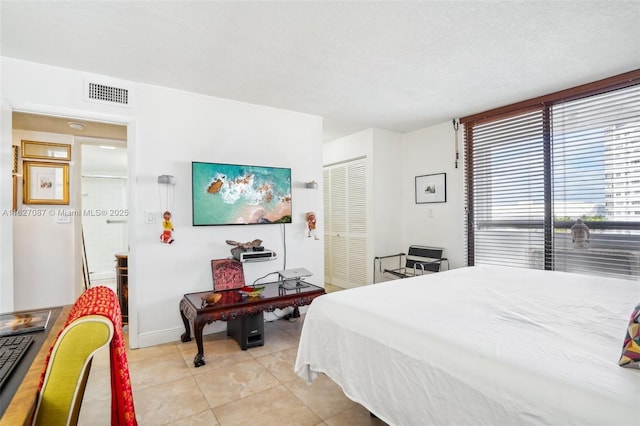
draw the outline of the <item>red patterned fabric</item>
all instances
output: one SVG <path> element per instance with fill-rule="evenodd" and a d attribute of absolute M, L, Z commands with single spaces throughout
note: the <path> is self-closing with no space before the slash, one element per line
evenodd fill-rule
<path fill-rule="evenodd" d="M 211 263 L 213 278 L 213 283 L 214 291 L 218 291 L 242 288 L 245 284 L 243 270 L 243 266 L 241 262 L 235 259 L 213 259 Z"/>
<path fill-rule="evenodd" d="M 114 336 L 110 344 L 110 353 L 112 402 L 111 425 L 137 426 L 127 357 L 125 347 L 124 335 L 122 329 L 122 315 L 117 297 L 112 290 L 104 286 L 97 286 L 89 289 L 83 293 L 72 307 L 64 327 L 80 317 L 91 315 L 100 315 L 109 319 L 114 327 Z M 53 344 L 46 359 L 38 390 L 42 389 L 44 377 L 53 347 Z"/>

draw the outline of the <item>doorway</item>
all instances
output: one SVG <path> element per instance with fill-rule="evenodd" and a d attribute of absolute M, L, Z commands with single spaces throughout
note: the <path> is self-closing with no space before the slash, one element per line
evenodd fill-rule
<path fill-rule="evenodd" d="M 82 283 L 81 272 L 84 262 L 84 242 L 94 246 L 106 245 L 99 240 L 112 232 L 94 233 L 86 240 L 82 230 L 84 218 L 117 210 L 121 216 L 128 211 L 118 211 L 126 208 L 127 198 L 127 126 L 68 117 L 13 111 L 12 115 L 13 145 L 20 147 L 20 141 L 25 139 L 43 142 L 54 142 L 71 145 L 71 158 L 69 162 L 69 183 L 70 193 L 68 205 L 52 206 L 47 205 L 23 206 L 18 195 L 18 208 L 25 209 L 33 208 L 48 212 L 46 218 L 32 223 L 14 220 L 13 228 L 14 304 L 16 308 L 35 304 L 52 303 L 51 298 L 40 289 L 36 292 L 32 283 L 47 282 L 56 284 L 46 286 L 47 290 L 65 303 L 73 299 L 89 284 L 86 279 Z M 82 197 L 83 192 L 82 173 L 101 178 L 108 177 L 117 178 L 116 185 L 105 185 L 92 193 L 111 194 L 104 204 L 85 206 Z M 107 277 L 115 279 L 115 254 L 128 246 L 128 223 L 118 223 L 122 231 L 118 246 L 108 257 L 100 256 L 100 262 L 95 261 L 97 278 Z M 34 253 L 42 253 L 38 249 L 43 245 L 41 235 L 47 235 L 46 241 L 64 242 L 65 250 L 50 249 L 43 259 L 34 257 Z M 65 212 L 71 220 L 61 220 L 60 212 Z M 112 196 L 114 186 L 118 188 L 118 195 Z M 37 262 L 41 267 L 32 269 L 33 262 Z M 88 269 L 84 268 L 84 276 L 88 278 Z M 105 214 L 102 220 L 113 219 Z M 83 146 L 91 146 L 90 150 L 83 150 Z M 17 176 L 20 181 L 23 175 L 19 172 Z"/>
<path fill-rule="evenodd" d="M 106 285 L 116 292 L 116 271 L 114 264 L 116 254 L 128 253 L 128 227 L 129 213 L 128 206 L 127 159 L 126 142 L 111 140 L 93 140 L 86 138 L 76 138 L 81 148 L 81 184 L 82 234 L 84 245 L 84 262 L 87 285 Z"/>
<path fill-rule="evenodd" d="M 0 269 L 0 274 L 9 276 L 0 288 L 4 300 L 13 299 L 13 303 L 7 304 L 7 310 L 18 310 L 36 307 L 69 304 L 83 291 L 81 220 L 74 220 L 57 223 L 56 218 L 50 217 L 49 229 L 35 234 L 33 229 L 27 229 L 23 235 L 16 231 L 15 221 L 12 221 L 13 232 L 11 254 L 12 269 L 7 275 Z M 13 135 L 6 139 L 11 139 L 13 145 L 20 144 L 20 138 L 15 131 L 21 129 L 33 132 L 44 132 L 56 134 L 67 142 L 69 138 L 84 137 L 122 141 L 122 148 L 127 151 L 127 159 L 134 150 L 136 121 L 132 116 L 107 115 L 85 110 L 77 110 L 73 113 L 64 108 L 48 107 L 38 111 L 33 111 L 28 108 L 20 109 L 14 107 L 3 109 L 3 118 L 12 123 L 11 128 Z M 71 205 L 62 207 L 80 212 L 81 200 L 80 182 L 81 174 L 79 145 L 72 140 L 73 145 L 71 175 L 72 182 Z M 136 285 L 129 281 L 129 345 L 133 348 L 138 347 L 138 328 L 137 324 Z M 33 247 L 41 247 L 42 235 L 47 235 L 44 240 L 55 246 L 43 255 L 34 255 Z M 66 233 L 64 243 L 58 238 L 52 239 L 47 231 L 51 229 Z M 20 277 L 21 271 L 35 271 L 40 275 L 35 279 Z M 135 276 L 136 262 L 129 262 L 129 276 Z M 127 176 L 135 174 L 135 164 L 129 161 Z M 22 199 L 21 178 L 18 179 L 18 200 Z M 127 226 L 129 237 L 133 234 L 133 220 Z M 128 244 L 132 253 L 135 253 L 135 242 L 130 240 Z M 129 178 L 126 184 L 130 195 L 133 184 Z M 5 291 L 5 283 L 11 283 L 11 290 Z M 135 205 L 129 204 L 129 210 L 135 209 Z M 115 270 L 116 264 L 114 255 L 112 263 Z M 4 114 L 9 114 L 11 118 L 7 118 Z M 32 266 L 38 264 L 37 269 Z M 19 208 L 24 207 L 19 203 Z"/>

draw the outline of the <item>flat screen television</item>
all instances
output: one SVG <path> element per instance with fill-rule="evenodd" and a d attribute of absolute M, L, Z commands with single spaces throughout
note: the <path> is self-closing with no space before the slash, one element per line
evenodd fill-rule
<path fill-rule="evenodd" d="M 291 175 L 291 169 L 273 167 L 198 162 L 192 162 L 192 213 L 194 226 L 219 225 L 234 225 L 292 223 Z"/>

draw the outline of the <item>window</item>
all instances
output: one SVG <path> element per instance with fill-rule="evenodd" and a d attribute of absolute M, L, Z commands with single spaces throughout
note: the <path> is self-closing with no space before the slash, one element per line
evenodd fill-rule
<path fill-rule="evenodd" d="M 640 200 L 640 69 L 619 76 L 461 119 L 465 126 L 467 234 L 467 256 L 469 265 L 491 264 L 586 273 L 640 279 L 640 215 L 634 207 Z M 571 229 L 579 218 L 588 228 L 589 242 L 573 241 Z"/>

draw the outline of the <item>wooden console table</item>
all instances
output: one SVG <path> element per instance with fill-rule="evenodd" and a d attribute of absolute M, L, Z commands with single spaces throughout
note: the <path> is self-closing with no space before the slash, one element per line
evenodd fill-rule
<path fill-rule="evenodd" d="M 251 297 L 243 296 L 238 290 L 231 290 L 216 292 L 222 294 L 222 298 L 214 305 L 208 305 L 203 301 L 206 296 L 215 292 L 209 291 L 185 294 L 179 305 L 181 314 L 185 327 L 185 332 L 181 337 L 181 342 L 187 342 L 191 340 L 191 331 L 190 322 L 192 320 L 198 352 L 194 358 L 194 367 L 205 365 L 203 349 L 203 329 L 205 325 L 218 320 L 232 320 L 246 317 L 266 311 L 271 311 L 288 307 L 297 307 L 310 304 L 317 297 L 325 294 L 325 290 L 320 287 L 305 283 L 306 286 L 293 289 L 287 289 L 282 286 L 282 282 L 264 283 L 265 289 L 259 297 Z"/>

